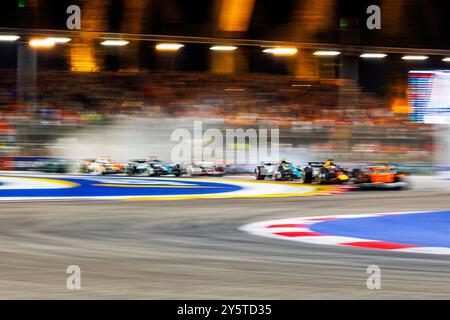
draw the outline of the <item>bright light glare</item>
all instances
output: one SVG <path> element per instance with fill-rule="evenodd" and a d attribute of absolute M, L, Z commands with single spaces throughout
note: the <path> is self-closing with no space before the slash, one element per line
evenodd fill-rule
<path fill-rule="evenodd" d="M 122 40 L 106 40 L 102 42 L 101 41 L 101 45 L 108 46 L 124 46 L 128 44 L 129 42 L 130 41 Z"/>
<path fill-rule="evenodd" d="M 340 54 L 340 52 L 336 51 L 318 51 L 314 52 L 314 55 L 319 56 L 336 56 Z"/>
<path fill-rule="evenodd" d="M 30 40 L 29 44 L 31 47 L 38 48 L 49 48 L 54 46 L 55 44 L 55 42 L 50 40 L 47 38 L 45 39 L 34 39 Z"/>
<path fill-rule="evenodd" d="M 418 56 L 411 55 L 407 55 L 402 57 L 403 60 L 424 60 L 428 59 L 428 56 L 424 56 L 416 55 Z"/>
<path fill-rule="evenodd" d="M 15 41 L 21 37 L 14 35 L 0 35 L 0 41 Z"/>
<path fill-rule="evenodd" d="M 450 57 L 447 57 L 445 58 L 441 60 L 445 62 L 450 62 Z"/>
<path fill-rule="evenodd" d="M 47 40 L 52 41 L 56 43 L 66 43 L 71 41 L 71 39 L 66 37 L 50 37 L 48 38 L 47 39 Z"/>
<path fill-rule="evenodd" d="M 217 51 L 233 51 L 237 49 L 237 47 L 233 46 L 214 46 L 210 47 L 210 50 Z"/>
<path fill-rule="evenodd" d="M 383 58 L 387 56 L 387 54 L 379 53 L 365 53 L 360 55 L 361 58 Z"/>
<path fill-rule="evenodd" d="M 183 47 L 184 46 L 183 44 L 171 43 L 160 43 L 155 46 L 156 49 L 160 51 L 176 51 Z"/>
<path fill-rule="evenodd" d="M 268 53 L 270 53 L 274 55 L 295 55 L 298 51 L 298 49 L 296 48 L 283 48 L 279 47 L 281 48 L 271 48 L 263 50 L 263 52 Z"/>

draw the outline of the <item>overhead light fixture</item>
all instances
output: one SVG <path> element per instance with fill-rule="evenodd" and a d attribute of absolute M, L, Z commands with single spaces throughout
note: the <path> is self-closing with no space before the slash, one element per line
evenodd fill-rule
<path fill-rule="evenodd" d="M 130 41 L 122 40 L 114 40 L 110 39 L 112 40 L 103 40 L 105 41 L 101 42 L 101 45 L 108 46 L 124 46 L 128 44 L 129 42 Z"/>
<path fill-rule="evenodd" d="M 15 41 L 21 37 L 14 35 L 0 35 L 0 41 Z"/>
<path fill-rule="evenodd" d="M 282 47 L 278 47 L 276 48 L 272 48 L 264 49 L 263 52 L 268 53 L 270 53 L 274 55 L 295 55 L 298 51 L 298 49 L 296 48 Z"/>
<path fill-rule="evenodd" d="M 379 58 L 383 58 L 387 56 L 387 54 L 381 53 L 365 53 L 360 55 L 361 58 L 375 58 L 375 59 Z"/>
<path fill-rule="evenodd" d="M 43 39 L 34 39 L 30 40 L 29 45 L 34 48 L 49 48 L 54 46 L 55 44 L 55 42 L 50 40 L 47 38 Z"/>
<path fill-rule="evenodd" d="M 450 57 L 445 57 L 447 58 L 443 58 L 442 61 L 446 62 L 450 62 Z"/>
<path fill-rule="evenodd" d="M 48 38 L 47 39 L 47 40 L 52 41 L 55 43 L 66 43 L 71 41 L 71 39 L 66 37 L 50 37 Z"/>
<path fill-rule="evenodd" d="M 428 59 L 428 56 L 414 55 L 406 55 L 401 58 L 404 60 L 424 60 Z"/>
<path fill-rule="evenodd" d="M 210 50 L 217 51 L 233 51 L 237 49 L 237 47 L 235 46 L 213 46 L 209 48 Z"/>
<path fill-rule="evenodd" d="M 336 56 L 340 54 L 340 52 L 338 51 L 317 51 L 313 53 L 314 55 L 319 56 Z"/>
<path fill-rule="evenodd" d="M 163 51 L 176 51 L 183 47 L 184 46 L 183 44 L 173 43 L 160 43 L 155 46 L 156 50 Z"/>

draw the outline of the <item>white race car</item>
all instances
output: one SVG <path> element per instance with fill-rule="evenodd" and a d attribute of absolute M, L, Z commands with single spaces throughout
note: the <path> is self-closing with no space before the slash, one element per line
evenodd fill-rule
<path fill-rule="evenodd" d="M 284 180 L 299 180 L 303 179 L 303 169 L 296 167 L 291 163 L 284 161 L 279 162 L 281 163 L 273 162 L 263 162 L 255 168 L 255 176 L 257 180 L 263 180 L 267 178 L 279 181 Z"/>
<path fill-rule="evenodd" d="M 274 162 L 262 162 L 260 165 L 255 168 L 255 176 L 257 180 L 264 180 L 266 177 L 271 178 L 273 177 L 278 167 L 278 163 Z"/>
<path fill-rule="evenodd" d="M 221 177 L 225 174 L 225 170 L 223 165 L 218 164 L 214 162 L 203 161 L 201 162 L 194 162 L 187 166 L 186 169 L 186 174 L 189 176 L 217 176 Z"/>

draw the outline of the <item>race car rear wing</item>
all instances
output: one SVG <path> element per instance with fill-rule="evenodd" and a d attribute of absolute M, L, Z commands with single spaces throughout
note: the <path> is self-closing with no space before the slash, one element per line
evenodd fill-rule
<path fill-rule="evenodd" d="M 132 160 L 128 160 L 128 162 L 141 163 L 145 163 L 146 161 L 146 159 L 130 159 Z"/>
<path fill-rule="evenodd" d="M 308 162 L 308 165 L 314 167 L 322 167 L 324 164 L 324 162 Z"/>

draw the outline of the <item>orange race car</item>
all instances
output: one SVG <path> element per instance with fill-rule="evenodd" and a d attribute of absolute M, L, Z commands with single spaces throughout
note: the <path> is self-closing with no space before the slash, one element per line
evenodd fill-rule
<path fill-rule="evenodd" d="M 401 173 L 389 166 L 368 166 L 370 167 L 357 168 L 352 171 L 352 178 L 351 180 L 353 183 L 361 188 L 372 188 L 395 189 L 404 189 L 408 187 L 408 183 L 405 178 L 405 174 Z"/>
<path fill-rule="evenodd" d="M 121 173 L 125 172 L 125 168 L 124 164 L 122 164 L 118 163 L 107 157 L 100 157 L 91 163 L 87 165 L 86 169 L 86 173 L 103 175 L 104 174 L 114 174 Z"/>

